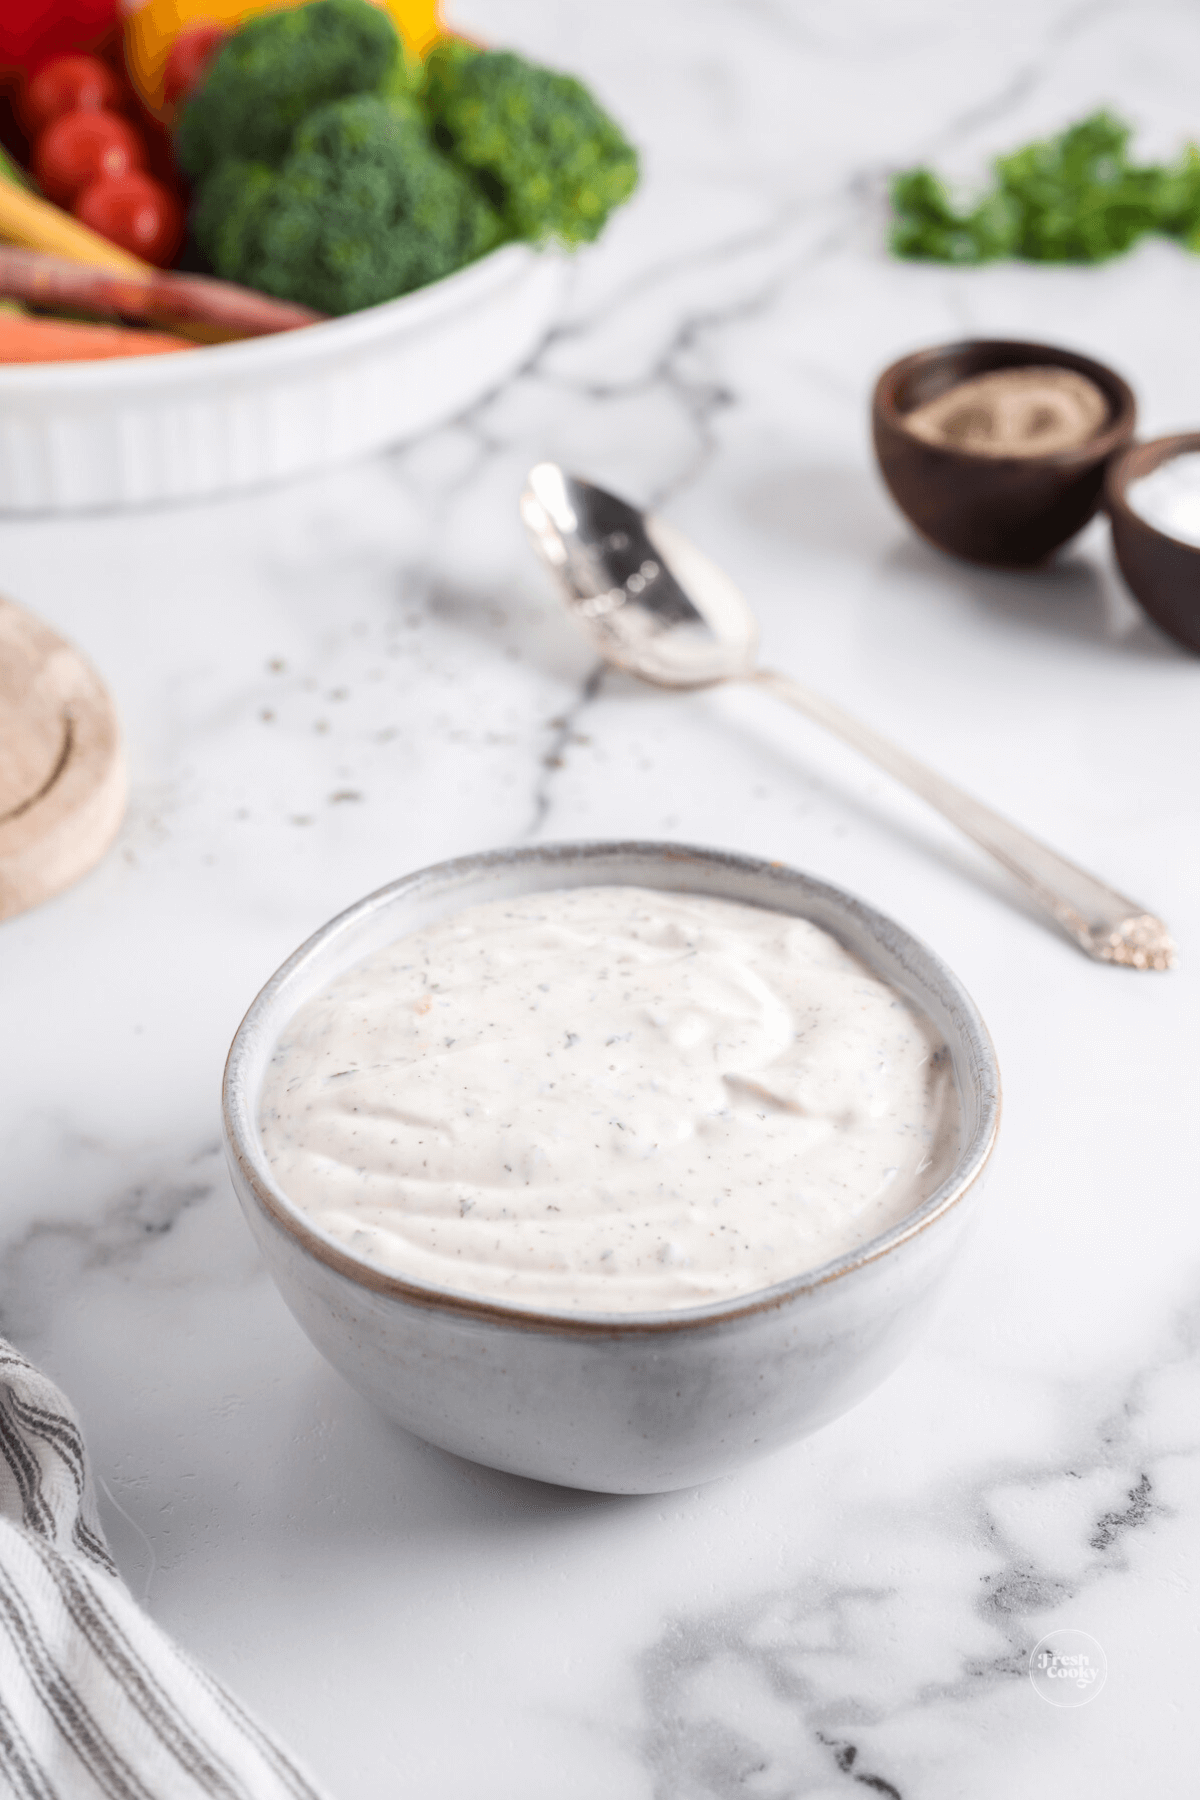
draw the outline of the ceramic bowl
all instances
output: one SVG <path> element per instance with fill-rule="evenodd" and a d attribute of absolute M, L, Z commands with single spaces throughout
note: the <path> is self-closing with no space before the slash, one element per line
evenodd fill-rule
<path fill-rule="evenodd" d="M 873 441 L 882 476 L 894 500 L 917 530 L 939 548 L 970 561 L 996 567 L 1033 567 L 1044 561 L 1086 524 L 1099 506 L 1106 461 L 1133 437 L 1137 409 L 1132 391 L 1115 371 L 1089 358 L 1056 346 L 1010 340 L 969 340 L 918 351 L 889 366 L 878 379 L 872 402 Z M 925 442 L 905 427 L 903 416 L 970 378 L 1000 369 L 1049 365 L 1074 371 L 1095 381 L 1108 399 L 1111 414 L 1106 428 L 1080 448 L 1033 457 L 1003 458 Z"/>
<path fill-rule="evenodd" d="M 121 507 L 211 496 L 313 471 L 393 444 L 453 417 L 509 375 L 532 354 L 561 305 L 569 263 L 557 252 L 510 244 L 440 282 L 390 302 L 289 333 L 210 347 L 185 354 L 68 364 L 0 366 L 0 513 Z"/>
<path fill-rule="evenodd" d="M 1110 517 L 1115 554 L 1125 580 L 1140 605 L 1161 628 L 1190 650 L 1200 652 L 1200 548 L 1165 534 L 1133 510 L 1126 497 L 1128 486 L 1179 454 L 1200 452 L 1200 432 L 1166 437 L 1128 448 L 1110 463 L 1105 482 L 1105 503 Z"/>
<path fill-rule="evenodd" d="M 472 856 L 411 875 L 368 897 L 315 933 L 266 984 L 238 1029 L 225 1070 L 223 1121 L 231 1176 L 254 1235 L 284 1299 L 316 1346 L 354 1387 L 418 1437 L 483 1464 L 566 1486 L 620 1493 L 659 1492 L 702 1483 L 814 1430 L 852 1405 L 896 1367 L 925 1321 L 974 1209 L 999 1122 L 999 1080 L 991 1040 L 971 1000 L 941 961 L 891 920 L 838 889 L 774 863 L 675 844 L 552 845 Z M 702 1307 L 642 1314 L 554 1314 L 483 1300 L 401 1278 L 359 1259 L 316 1227 L 273 1182 L 255 1122 L 264 1069 L 288 1020 L 318 988 L 387 942 L 469 905 L 551 889 L 606 883 L 712 895 L 802 916 L 825 928 L 928 1015 L 948 1045 L 963 1115 L 960 1155 L 951 1175 L 909 1218 L 860 1249 L 766 1290 Z"/>

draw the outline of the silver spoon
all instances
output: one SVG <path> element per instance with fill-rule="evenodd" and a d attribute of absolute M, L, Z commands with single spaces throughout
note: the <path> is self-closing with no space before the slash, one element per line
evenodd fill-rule
<path fill-rule="evenodd" d="M 1176 948 L 1163 922 L 967 794 L 821 696 L 778 673 L 756 666 L 757 626 L 747 602 L 726 575 L 674 528 L 547 461 L 531 470 L 521 498 L 521 514 L 535 549 L 552 574 L 569 608 L 605 660 L 659 687 L 689 689 L 737 679 L 756 683 L 837 735 L 924 799 L 998 860 L 1087 954 L 1099 960 L 1140 969 L 1167 970 L 1176 964 Z"/>

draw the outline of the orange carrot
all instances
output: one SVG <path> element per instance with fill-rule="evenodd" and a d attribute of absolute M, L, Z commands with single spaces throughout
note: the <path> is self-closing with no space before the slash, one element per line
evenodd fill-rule
<path fill-rule="evenodd" d="M 126 328 L 64 322 L 0 313 L 0 364 L 63 362 L 162 354 L 195 349 L 195 345 L 184 339 L 165 334 Z"/>

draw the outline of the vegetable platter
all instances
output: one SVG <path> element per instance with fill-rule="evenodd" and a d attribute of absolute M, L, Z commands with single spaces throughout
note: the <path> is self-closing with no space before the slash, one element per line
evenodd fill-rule
<path fill-rule="evenodd" d="M 460 413 L 528 359 L 561 305 L 571 249 L 593 241 L 638 183 L 638 154 L 587 89 L 571 76 L 443 33 L 432 0 L 260 0 L 240 0 L 241 18 L 189 26 L 190 0 L 147 0 L 129 18 L 155 31 L 125 40 L 125 61 L 76 54 L 25 68 L 0 169 L 0 510 L 27 512 L 127 506 L 216 494 L 304 473 L 396 442 Z"/>

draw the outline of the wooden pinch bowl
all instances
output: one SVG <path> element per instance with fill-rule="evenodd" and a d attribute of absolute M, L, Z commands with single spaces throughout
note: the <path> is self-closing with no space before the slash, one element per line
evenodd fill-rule
<path fill-rule="evenodd" d="M 912 353 L 889 366 L 877 381 L 872 404 L 873 441 L 882 476 L 894 500 L 918 531 L 940 549 L 969 561 L 995 567 L 1028 568 L 1042 563 L 1089 521 L 1100 503 L 1106 464 L 1132 439 L 1136 421 L 1136 400 L 1127 383 L 1110 367 L 1067 349 L 1038 343 L 1004 340 L 965 340 Z M 1033 456 L 1002 457 L 926 442 L 904 426 L 905 415 L 969 379 L 998 370 L 1047 366 L 1073 371 L 1092 380 L 1109 401 L 1109 423 L 1080 447 Z"/>
<path fill-rule="evenodd" d="M 1105 479 L 1104 501 L 1110 517 L 1115 554 L 1124 579 L 1141 607 L 1161 629 L 1192 651 L 1200 653 L 1200 547 L 1167 535 L 1131 508 L 1126 497 L 1129 486 L 1181 453 L 1200 452 L 1200 432 L 1169 436 L 1127 448 L 1110 462 Z"/>

